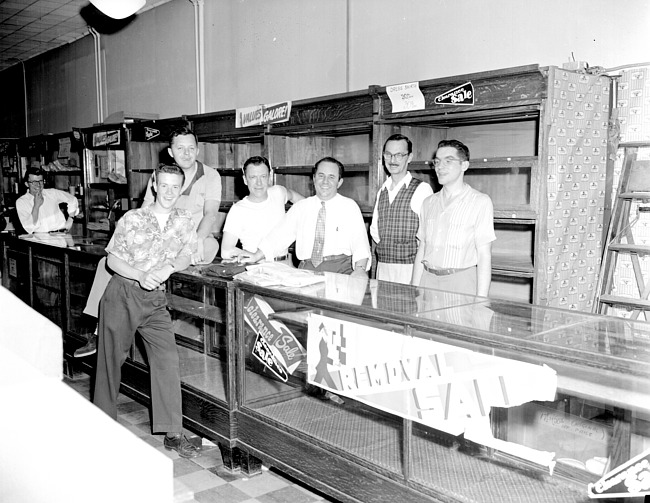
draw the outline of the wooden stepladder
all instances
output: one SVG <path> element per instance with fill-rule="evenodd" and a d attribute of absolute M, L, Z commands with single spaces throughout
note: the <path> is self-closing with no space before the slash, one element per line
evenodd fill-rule
<path fill-rule="evenodd" d="M 636 225 L 643 221 L 650 222 L 650 143 L 630 143 L 619 145 L 624 151 L 623 163 L 616 196 L 613 204 L 612 216 L 605 241 L 600 275 L 594 311 L 600 314 L 608 314 L 609 306 L 621 308 L 632 311 L 631 318 L 636 320 L 643 311 L 646 321 L 650 321 L 650 279 L 646 282 L 643 275 L 644 269 L 640 256 L 650 255 L 650 234 L 647 242 L 641 243 L 636 242 L 633 230 Z M 629 256 L 639 297 L 637 298 L 617 295 L 614 288 L 615 274 L 622 254 Z"/>

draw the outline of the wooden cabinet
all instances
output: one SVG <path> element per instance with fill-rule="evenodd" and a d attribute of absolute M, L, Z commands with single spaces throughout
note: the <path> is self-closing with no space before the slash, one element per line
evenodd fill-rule
<path fill-rule="evenodd" d="M 312 168 L 319 159 L 328 156 L 338 159 L 345 167 L 344 181 L 338 192 L 357 201 L 365 216 L 371 215 L 377 184 L 377 179 L 373 140 L 373 99 L 367 90 L 293 102 L 289 122 L 273 124 L 268 128 L 266 140 L 270 162 L 275 170 L 275 183 L 291 188 L 307 197 L 313 195 Z"/>
<path fill-rule="evenodd" d="M 187 124 L 182 118 L 116 124 L 109 124 L 77 130 L 83 136 L 84 148 L 84 169 L 86 184 L 87 226 L 92 235 L 110 235 L 115 227 L 115 222 L 127 211 L 142 205 L 148 181 L 166 150 L 171 130 L 181 124 Z"/>
<path fill-rule="evenodd" d="M 88 319 L 83 313 L 92 284 L 97 263 L 105 253 L 106 240 L 88 238 L 66 234 L 34 234 L 17 237 L 5 233 L 0 235 L 0 245 L 2 249 L 2 285 L 17 295 L 20 299 L 60 327 L 64 337 L 64 361 L 70 374 L 74 365 L 86 367 L 86 371 L 90 371 L 89 362 L 73 359 L 72 355 L 77 348 L 85 344 L 88 334 L 93 332 L 95 320 Z"/>
<path fill-rule="evenodd" d="M 130 190 L 127 177 L 126 154 L 127 132 L 124 124 L 112 124 L 78 130 L 84 144 L 83 157 L 83 163 L 86 185 L 85 192 L 86 210 L 86 226 L 91 236 L 109 236 L 114 230 L 116 221 L 122 214 L 130 209 Z"/>
<path fill-rule="evenodd" d="M 235 110 L 188 116 L 199 142 L 199 154 L 198 159 L 207 165 L 218 170 L 221 177 L 222 191 L 221 212 L 227 212 L 234 202 L 241 200 L 249 193 L 243 181 L 241 168 L 248 158 L 254 156 L 268 156 L 268 150 L 265 143 L 264 128 L 260 126 L 241 128 L 235 128 Z"/>
<path fill-rule="evenodd" d="M 20 162 L 17 153 L 17 139 L 6 139 L 0 139 L 0 184 L 1 188 L 0 197 L 0 211 L 4 210 L 6 211 L 15 208 L 15 201 L 19 195 L 22 175 L 20 167 Z"/>
<path fill-rule="evenodd" d="M 168 162 L 172 160 L 167 151 L 171 133 L 176 128 L 187 125 L 187 121 L 182 118 L 171 118 L 129 123 L 127 127 L 126 157 L 127 165 L 126 173 L 129 189 L 129 209 L 139 208 L 142 204 L 149 179 L 161 161 Z"/>
<path fill-rule="evenodd" d="M 423 81 L 419 83 L 425 102 L 425 110 L 394 113 L 385 88 L 376 88 L 376 95 L 379 102 L 379 115 L 376 124 L 378 144 L 382 145 L 391 134 L 400 133 L 409 137 L 413 143 L 414 156 L 410 168 L 414 176 L 431 184 L 435 191 L 440 188 L 430 162 L 440 140 L 457 139 L 466 144 L 470 151 L 470 168 L 465 173 L 465 181 L 474 188 L 489 195 L 494 205 L 495 230 L 497 238 L 492 251 L 493 283 L 490 296 L 515 298 L 527 301 L 536 301 L 540 295 L 535 294 L 536 262 L 540 233 L 544 233 L 546 166 L 545 158 L 546 130 L 544 126 L 544 111 L 547 93 L 547 77 L 535 66 Z M 473 105 L 436 104 L 436 97 L 468 82 L 473 85 Z"/>

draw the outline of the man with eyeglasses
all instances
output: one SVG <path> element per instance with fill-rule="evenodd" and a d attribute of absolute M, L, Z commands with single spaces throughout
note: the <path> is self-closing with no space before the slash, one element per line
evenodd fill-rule
<path fill-rule="evenodd" d="M 408 166 L 413 157 L 411 140 L 404 135 L 394 134 L 385 141 L 383 152 L 383 165 L 390 175 L 378 192 L 370 228 L 370 233 L 376 248 L 377 258 L 376 279 L 408 284 L 411 280 L 414 262 L 418 246 L 416 236 L 419 226 L 419 215 L 423 201 L 433 193 L 431 186 L 413 177 L 408 171 Z"/>
<path fill-rule="evenodd" d="M 27 233 L 48 232 L 59 231 L 66 232 L 70 230 L 73 224 L 73 219 L 79 212 L 78 202 L 76 197 L 67 192 L 52 188 L 44 189 L 44 171 L 40 168 L 27 168 L 24 182 L 29 191 L 16 201 L 16 208 L 19 220 Z M 68 219 L 63 213 L 59 205 L 63 203 L 67 204 Z"/>
<path fill-rule="evenodd" d="M 489 196 L 474 189 L 464 182 L 464 173 L 469 167 L 470 154 L 468 147 L 458 140 L 444 140 L 439 143 L 432 162 L 439 182 L 443 189 L 424 200 L 420 216 L 420 226 L 418 232 L 419 246 L 416 257 L 411 284 L 442 290 L 488 297 L 491 280 L 491 244 L 496 238 L 493 222 L 493 205 Z"/>

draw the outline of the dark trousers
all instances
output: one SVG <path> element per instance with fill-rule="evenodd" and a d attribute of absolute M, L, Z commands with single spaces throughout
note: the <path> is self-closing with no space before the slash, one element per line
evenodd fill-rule
<path fill-rule="evenodd" d="M 301 261 L 298 267 L 300 269 L 305 269 L 320 272 L 333 272 L 343 274 L 350 274 L 353 272 L 352 263 L 352 257 L 345 255 L 334 256 L 326 257 L 325 259 L 318 267 L 314 267 L 310 259 Z"/>
<path fill-rule="evenodd" d="M 142 335 L 149 363 L 151 380 L 151 396 L 153 424 L 152 432 L 182 433 L 182 418 L 179 358 L 164 290 L 145 291 L 134 281 L 126 279 L 116 274 L 112 277 L 100 302 L 99 316 L 97 364 L 94 397 L 94 403 L 113 419 L 117 419 L 117 401 L 121 379 L 121 367 L 125 361 L 137 330 Z"/>

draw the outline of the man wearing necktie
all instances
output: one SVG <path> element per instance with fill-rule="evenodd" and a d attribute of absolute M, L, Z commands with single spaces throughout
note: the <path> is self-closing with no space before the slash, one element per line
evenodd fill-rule
<path fill-rule="evenodd" d="M 295 241 L 296 255 L 300 262 L 299 268 L 314 270 L 366 276 L 370 263 L 370 250 L 367 232 L 360 209 L 354 200 L 338 194 L 338 190 L 343 183 L 344 165 L 332 157 L 325 157 L 317 162 L 313 169 L 313 179 L 316 195 L 310 197 L 295 203 L 278 225 L 261 241 L 257 252 L 243 261 L 248 263 L 275 256 L 277 250 L 285 248 Z"/>

